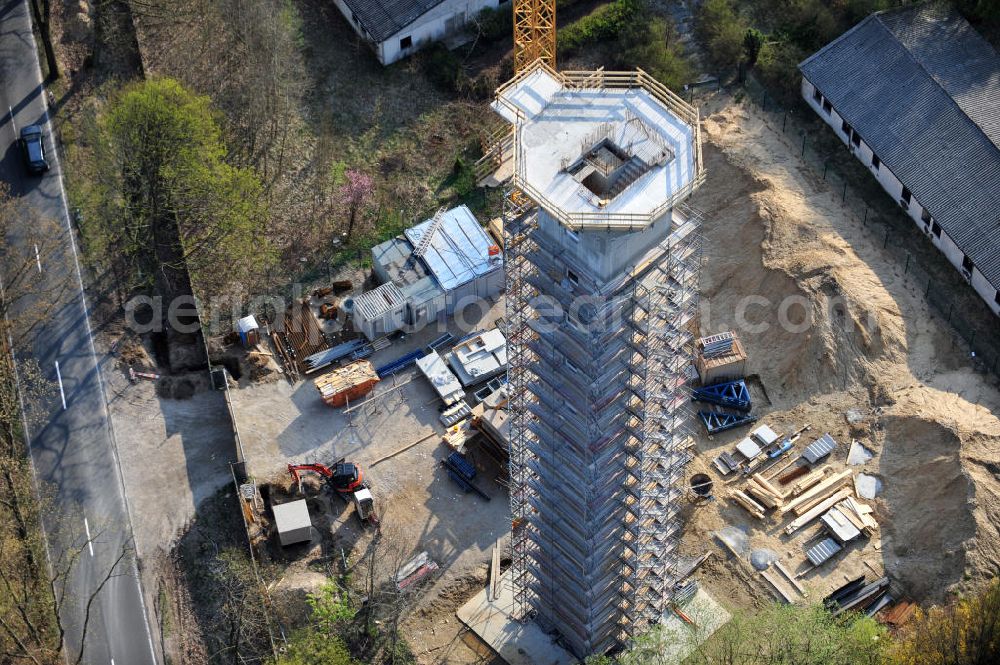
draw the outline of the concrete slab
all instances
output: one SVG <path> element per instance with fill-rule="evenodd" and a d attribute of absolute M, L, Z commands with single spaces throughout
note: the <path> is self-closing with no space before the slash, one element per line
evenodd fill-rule
<path fill-rule="evenodd" d="M 510 665 L 570 665 L 577 662 L 576 658 L 560 646 L 534 622 L 523 623 L 512 620 L 513 596 L 510 571 L 500 575 L 498 597 L 493 601 L 488 601 L 485 587 L 455 613 L 458 618 Z"/>

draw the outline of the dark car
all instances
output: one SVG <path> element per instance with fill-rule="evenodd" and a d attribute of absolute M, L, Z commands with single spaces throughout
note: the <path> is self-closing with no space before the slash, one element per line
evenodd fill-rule
<path fill-rule="evenodd" d="M 49 170 L 49 166 L 46 158 L 44 143 L 44 134 L 40 126 L 32 125 L 21 129 L 19 142 L 21 147 L 26 166 L 29 172 L 35 174 L 39 174 Z"/>

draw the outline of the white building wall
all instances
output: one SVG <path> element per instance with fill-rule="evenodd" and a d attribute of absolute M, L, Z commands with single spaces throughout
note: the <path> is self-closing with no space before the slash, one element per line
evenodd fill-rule
<path fill-rule="evenodd" d="M 357 33 L 372 44 L 377 58 L 384 66 L 413 54 L 428 43 L 442 38 L 462 27 L 485 8 L 510 7 L 510 0 L 446 0 L 419 17 L 404 29 L 381 42 L 375 43 L 354 18 L 352 11 L 343 0 L 334 0 L 335 4 Z M 410 41 L 409 46 L 404 48 L 401 44 L 408 37 Z"/>
<path fill-rule="evenodd" d="M 850 136 L 843 131 L 843 120 L 834 107 L 827 111 L 814 96 L 816 88 L 803 76 L 801 87 L 801 92 L 804 100 L 834 131 L 835 135 L 843 141 L 862 164 L 866 166 L 883 188 L 911 218 L 920 231 L 926 234 L 928 238 L 948 259 L 961 273 L 965 254 L 947 234 L 942 228 L 939 234 L 933 232 L 933 225 L 923 221 L 923 207 L 911 193 L 909 205 L 904 204 L 903 195 L 904 185 L 883 162 L 876 168 L 873 164 L 873 151 L 862 138 L 858 146 L 853 145 Z M 996 315 L 1000 315 L 1000 306 L 997 302 L 997 289 L 992 286 L 974 266 L 969 282 Z"/>

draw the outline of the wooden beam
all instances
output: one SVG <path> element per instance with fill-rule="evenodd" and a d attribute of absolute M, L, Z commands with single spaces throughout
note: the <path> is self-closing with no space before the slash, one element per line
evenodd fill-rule
<path fill-rule="evenodd" d="M 803 597 L 808 597 L 808 593 L 789 571 L 788 571 L 780 561 L 775 561 L 774 565 L 782 574 L 795 588 Z"/>
<path fill-rule="evenodd" d="M 788 524 L 785 528 L 786 534 L 790 535 L 815 519 L 831 507 L 851 493 L 850 489 L 845 488 L 820 503 Z"/>
<path fill-rule="evenodd" d="M 846 470 L 842 472 L 831 476 L 808 491 L 782 507 L 778 510 L 783 514 L 789 512 L 804 504 L 812 501 L 817 497 L 825 496 L 827 493 L 836 489 L 852 476 L 852 470 Z"/>
<path fill-rule="evenodd" d="M 783 600 L 787 603 L 792 604 L 794 599 L 781 587 L 776 579 L 766 570 L 761 570 L 760 574 L 770 585 L 777 593 L 776 597 L 780 600 Z"/>
<path fill-rule="evenodd" d="M 756 502 L 741 491 L 736 491 L 729 496 L 731 498 L 749 512 L 755 517 L 760 520 L 764 520 L 764 508 L 758 504 Z"/>

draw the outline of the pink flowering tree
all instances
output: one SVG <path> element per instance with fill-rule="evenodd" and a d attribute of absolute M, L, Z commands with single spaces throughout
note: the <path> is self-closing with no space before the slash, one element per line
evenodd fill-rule
<path fill-rule="evenodd" d="M 362 171 L 351 169 L 346 169 L 343 174 L 341 181 L 337 186 L 334 193 L 334 199 L 341 210 L 346 212 L 348 218 L 347 239 L 349 240 L 354 230 L 360 212 L 372 205 L 375 191 L 374 182 L 371 176 Z"/>

